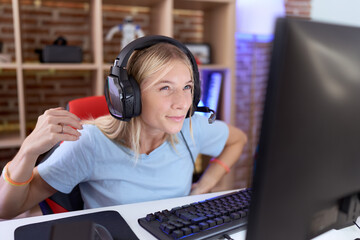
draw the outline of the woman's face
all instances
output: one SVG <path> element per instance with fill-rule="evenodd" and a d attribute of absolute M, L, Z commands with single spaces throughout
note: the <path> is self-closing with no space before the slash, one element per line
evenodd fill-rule
<path fill-rule="evenodd" d="M 145 79 L 141 87 L 142 111 L 140 117 L 144 127 L 147 131 L 151 131 L 154 133 L 164 133 L 173 134 L 179 132 L 181 129 L 186 116 L 192 103 L 192 99 L 193 83 L 190 72 L 186 65 L 179 61 L 175 61 L 173 67 L 163 76 L 159 78 L 162 73 L 157 73 L 147 79 Z M 155 80 L 157 82 L 153 84 Z"/>

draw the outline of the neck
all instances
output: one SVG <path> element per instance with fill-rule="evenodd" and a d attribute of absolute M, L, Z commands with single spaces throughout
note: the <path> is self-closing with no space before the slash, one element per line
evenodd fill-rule
<path fill-rule="evenodd" d="M 163 144 L 166 139 L 166 133 L 154 135 L 143 133 L 141 133 L 140 142 L 140 154 L 149 154 L 158 147 L 162 144 Z"/>

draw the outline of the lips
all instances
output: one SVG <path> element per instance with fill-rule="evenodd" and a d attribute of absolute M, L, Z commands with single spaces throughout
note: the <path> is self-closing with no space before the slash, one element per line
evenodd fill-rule
<path fill-rule="evenodd" d="M 168 116 L 169 119 L 176 122 L 181 122 L 184 118 L 186 116 Z"/>

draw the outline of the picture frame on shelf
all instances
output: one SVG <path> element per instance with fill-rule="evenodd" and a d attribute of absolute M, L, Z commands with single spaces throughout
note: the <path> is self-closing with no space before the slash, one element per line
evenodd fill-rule
<path fill-rule="evenodd" d="M 3 42 L 0 41 L 0 63 L 9 63 L 11 62 L 11 58 L 10 54 L 7 54 L 3 53 Z"/>
<path fill-rule="evenodd" d="M 198 64 L 210 64 L 211 62 L 211 49 L 209 44 L 203 43 L 185 43 L 185 45 L 190 51 L 194 56 Z"/>

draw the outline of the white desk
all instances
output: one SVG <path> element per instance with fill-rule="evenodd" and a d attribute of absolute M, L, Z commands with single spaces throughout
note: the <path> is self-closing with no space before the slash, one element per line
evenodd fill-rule
<path fill-rule="evenodd" d="M 223 191 L 225 192 L 212 193 L 200 195 L 177 198 L 148 202 L 100 208 L 87 210 L 77 211 L 66 213 L 56 214 L 34 217 L 12 220 L 4 221 L 0 221 L 0 240 L 14 240 L 14 232 L 16 228 L 23 225 L 57 219 L 66 217 L 73 216 L 107 210 L 117 210 L 129 225 L 138 237 L 140 240 L 151 240 L 155 238 L 138 224 L 138 218 L 144 217 L 148 213 L 166 209 L 170 209 L 176 206 L 180 206 L 185 204 L 210 198 L 218 195 L 227 193 L 232 191 Z M 315 240 L 353 240 L 360 237 L 360 231 L 355 225 L 341 230 L 331 230 L 313 239 Z M 231 237 L 236 240 L 245 240 L 246 234 L 246 228 L 241 228 L 235 233 L 231 234 Z M 360 218 L 356 221 L 360 226 Z"/>

